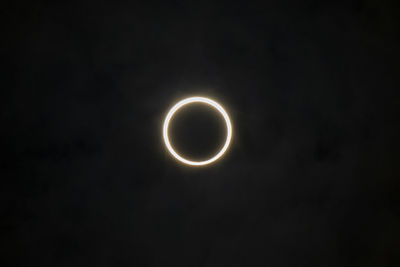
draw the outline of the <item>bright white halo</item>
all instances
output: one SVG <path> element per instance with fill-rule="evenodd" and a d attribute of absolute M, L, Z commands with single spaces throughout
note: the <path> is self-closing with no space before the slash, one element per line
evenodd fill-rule
<path fill-rule="evenodd" d="M 190 97 L 180 101 L 171 108 L 168 113 L 165 119 L 163 127 L 163 136 L 165 144 L 170 153 L 177 159 L 185 164 L 197 166 L 206 165 L 211 163 L 215 161 L 221 157 L 226 151 L 230 143 L 232 135 L 232 128 L 229 116 L 228 115 L 221 105 L 214 101 L 210 99 L 203 97 Z M 204 103 L 209 105 L 214 108 L 220 112 L 224 119 L 226 124 L 227 134 L 225 143 L 221 150 L 215 155 L 209 159 L 202 161 L 194 161 L 186 159 L 178 154 L 173 148 L 171 144 L 169 139 L 168 132 L 169 123 L 174 114 L 182 107 L 186 105 L 192 103 Z"/>

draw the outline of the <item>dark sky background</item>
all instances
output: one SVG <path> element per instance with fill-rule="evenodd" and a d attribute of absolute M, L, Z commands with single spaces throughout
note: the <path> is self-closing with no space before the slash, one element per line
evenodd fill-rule
<path fill-rule="evenodd" d="M 314 1 L 271 0 L 260 2 L 174 1 L 146 2 L 130 1 L 9 1 L 0 8 L 0 62 L 2 82 L 0 89 L 0 134 L 2 157 L 0 165 L 0 266 L 237 266 L 400 266 L 400 169 L 398 120 L 400 99 L 399 83 L 400 5 L 398 0 L 348 0 Z M 163 118 L 170 107 L 178 100 L 193 95 L 207 96 L 220 102 L 230 114 L 234 128 L 233 142 L 226 156 L 215 164 L 201 168 L 187 167 L 174 160 L 164 148 L 161 131 Z M 212 148 L 218 138 L 218 121 L 214 120 L 203 132 L 215 136 L 204 147 Z M 185 153 L 199 149 L 191 141 L 198 135 L 180 139 Z M 199 124 L 189 123 L 177 136 Z M 206 116 L 206 112 L 194 112 L 192 118 Z"/>

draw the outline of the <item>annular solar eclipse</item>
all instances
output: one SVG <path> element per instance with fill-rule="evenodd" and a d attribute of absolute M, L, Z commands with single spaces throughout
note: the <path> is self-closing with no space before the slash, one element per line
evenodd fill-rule
<path fill-rule="evenodd" d="M 201 166 L 209 164 L 217 160 L 222 157 L 227 150 L 231 141 L 232 135 L 232 127 L 230 119 L 227 113 L 222 106 L 215 101 L 205 97 L 190 97 L 182 100 L 175 104 L 169 111 L 164 121 L 163 128 L 163 138 L 166 146 L 171 155 L 182 163 L 194 166 Z M 212 108 L 216 109 L 223 117 L 226 125 L 226 137 L 225 142 L 221 150 L 216 154 L 206 160 L 200 161 L 194 161 L 189 159 L 183 155 L 179 155 L 174 149 L 170 139 L 168 130 L 169 128 L 169 124 L 175 113 L 179 111 L 182 107 L 194 103 L 200 103 L 208 105 Z"/>

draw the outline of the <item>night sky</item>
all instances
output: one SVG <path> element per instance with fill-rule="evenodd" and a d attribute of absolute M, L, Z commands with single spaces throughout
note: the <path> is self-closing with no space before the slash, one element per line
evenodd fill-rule
<path fill-rule="evenodd" d="M 295 0 L 247 1 L 164 1 L 8 1 L 0 7 L 0 146 L 2 154 L 0 165 L 0 266 L 84 266 L 269 266 L 273 267 L 348 266 L 400 266 L 400 132 L 398 128 L 400 111 L 400 2 L 396 0 Z M 162 123 L 169 109 L 180 99 L 197 95 L 209 97 L 223 105 L 233 121 L 233 141 L 226 155 L 214 164 L 202 167 L 189 167 L 175 160 L 165 148 L 162 137 Z M 177 116 L 171 133 L 179 151 L 194 158 L 201 158 L 214 153 L 224 138 L 222 121 L 212 109 L 193 107 Z"/>

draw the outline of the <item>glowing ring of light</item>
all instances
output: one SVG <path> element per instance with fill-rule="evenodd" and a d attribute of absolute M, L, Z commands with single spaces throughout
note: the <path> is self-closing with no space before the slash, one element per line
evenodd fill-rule
<path fill-rule="evenodd" d="M 191 165 L 198 166 L 210 164 L 220 158 L 226 151 L 230 143 L 232 135 L 232 126 L 228 115 L 221 105 L 214 101 L 210 99 L 203 97 L 192 97 L 181 100 L 170 109 L 165 119 L 163 127 L 163 136 L 165 144 L 170 153 L 178 160 L 186 164 Z M 207 104 L 211 106 L 220 112 L 224 119 L 226 124 L 227 134 L 225 143 L 221 150 L 214 156 L 207 160 L 201 161 L 192 161 L 184 158 L 177 153 L 173 148 L 169 140 L 168 133 L 168 129 L 170 121 L 174 114 L 182 107 L 186 105 L 192 103 L 203 103 Z"/>

